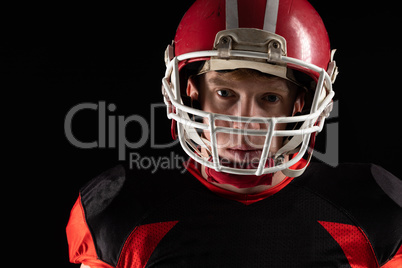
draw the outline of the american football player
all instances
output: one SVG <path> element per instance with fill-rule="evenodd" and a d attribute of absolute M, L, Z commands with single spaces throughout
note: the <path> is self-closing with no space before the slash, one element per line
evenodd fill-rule
<path fill-rule="evenodd" d="M 402 185 L 400 180 L 379 166 L 372 164 L 342 164 L 332 167 L 322 163 L 310 163 L 316 136 L 321 130 L 332 109 L 334 92 L 332 86 L 338 73 L 325 27 L 319 15 L 307 0 L 197 0 L 185 14 L 178 27 L 174 40 L 165 51 L 166 72 L 162 80 L 162 92 L 167 109 L 167 117 L 172 120 L 171 133 L 189 157 L 186 175 L 172 170 L 161 170 L 154 174 L 129 169 L 121 165 L 107 171 L 92 180 L 80 190 L 79 197 L 72 210 L 67 229 L 70 261 L 86 267 L 350 267 L 402 267 Z"/>

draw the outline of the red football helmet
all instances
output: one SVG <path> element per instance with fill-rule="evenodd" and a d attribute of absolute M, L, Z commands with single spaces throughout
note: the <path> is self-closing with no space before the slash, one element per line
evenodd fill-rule
<path fill-rule="evenodd" d="M 241 175 L 260 175 L 281 171 L 291 177 L 300 175 L 304 170 L 292 170 L 288 168 L 296 163 L 308 152 L 310 160 L 312 150 L 308 150 L 310 142 L 316 133 L 321 131 L 325 120 L 332 108 L 333 91 L 332 86 L 337 74 L 337 68 L 332 58 L 328 36 L 324 25 L 318 13 L 306 0 L 197 0 L 185 14 L 178 27 L 173 44 L 168 46 L 165 53 L 166 69 L 162 90 L 167 108 L 168 118 L 173 120 L 172 128 L 174 136 L 178 137 L 185 152 L 196 161 L 217 171 Z M 210 71 L 232 70 L 245 67 L 286 79 L 312 92 L 312 101 L 307 113 L 291 117 L 248 117 L 232 116 L 210 113 L 192 107 L 184 101 L 185 84 L 181 90 L 181 85 L 187 82 L 188 75 L 196 69 L 198 74 Z M 266 138 L 258 168 L 254 169 L 243 169 L 224 166 L 220 164 L 215 135 L 220 132 L 247 135 L 265 136 Z M 216 126 L 215 120 L 224 120 L 234 122 L 263 123 L 269 125 L 268 129 L 260 130 L 226 128 Z M 288 137 L 281 148 L 272 156 L 269 151 L 271 141 L 274 136 Z M 280 123 L 300 123 L 296 129 L 288 130 L 275 130 L 275 125 Z M 200 153 L 199 147 L 205 148 L 210 154 L 207 158 Z M 204 139 L 203 130 L 210 132 L 211 140 Z M 288 162 L 283 161 L 285 155 L 295 155 Z M 202 122 L 194 120 L 195 117 L 203 118 Z M 275 163 L 267 166 L 268 162 Z"/>

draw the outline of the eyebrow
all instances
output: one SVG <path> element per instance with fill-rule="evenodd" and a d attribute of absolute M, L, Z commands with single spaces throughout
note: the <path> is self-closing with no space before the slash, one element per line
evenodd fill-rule
<path fill-rule="evenodd" d="M 222 77 L 216 76 L 214 77 L 212 77 L 208 79 L 208 83 L 216 84 L 217 85 L 224 85 L 228 84 L 228 81 L 221 78 Z"/>
<path fill-rule="evenodd" d="M 234 81 L 235 80 L 230 80 L 224 79 L 220 76 L 215 76 L 208 79 L 208 83 L 209 83 L 220 86 L 230 86 Z M 283 84 L 275 87 L 267 88 L 267 90 L 275 90 L 285 92 L 290 92 L 290 90 L 289 86 L 284 87 Z M 278 79 L 275 77 L 273 78 L 266 78 L 269 79 Z"/>

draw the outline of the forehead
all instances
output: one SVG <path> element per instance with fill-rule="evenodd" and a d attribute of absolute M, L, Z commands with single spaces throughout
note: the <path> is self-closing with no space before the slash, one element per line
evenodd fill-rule
<path fill-rule="evenodd" d="M 273 87 L 279 90 L 289 91 L 289 82 L 286 80 L 272 75 L 264 74 L 260 72 L 248 69 L 239 69 L 239 70 L 219 72 L 213 71 L 209 72 L 205 74 L 205 82 L 210 85 L 217 86 L 236 87 L 234 86 L 245 85 L 250 84 L 260 86 L 264 88 L 270 87 L 271 88 Z"/>

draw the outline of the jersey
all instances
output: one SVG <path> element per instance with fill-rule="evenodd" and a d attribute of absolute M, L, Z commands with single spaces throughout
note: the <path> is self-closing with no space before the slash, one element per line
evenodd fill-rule
<path fill-rule="evenodd" d="M 79 197 L 72 210 L 67 228 L 70 262 L 83 263 L 93 268 L 100 267 L 136 268 L 141 267 L 367 267 L 402 267 L 402 186 L 400 180 L 380 167 L 372 164 L 342 164 L 335 168 L 313 162 L 300 177 L 286 179 L 274 187 L 258 194 L 249 195 L 239 194 L 222 189 L 204 180 L 196 164 L 190 160 L 187 173 L 181 174 L 176 171 L 162 170 L 154 174 L 145 172 L 133 172 L 121 166 L 108 170 L 91 181 L 80 190 Z"/>

